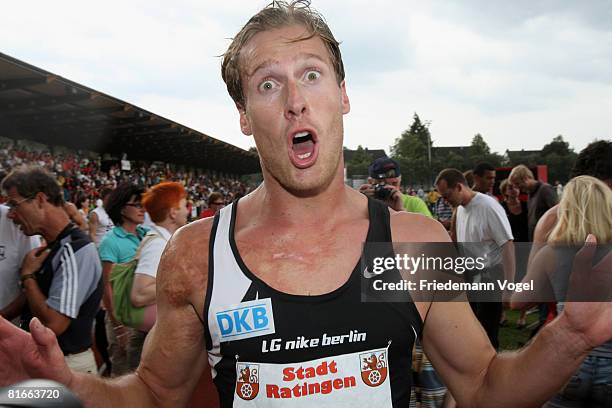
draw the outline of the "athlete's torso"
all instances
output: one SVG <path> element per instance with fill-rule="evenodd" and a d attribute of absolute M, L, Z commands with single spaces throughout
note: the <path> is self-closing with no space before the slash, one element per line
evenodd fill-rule
<path fill-rule="evenodd" d="M 291 295 L 277 291 L 258 278 L 247 268 L 238 252 L 234 237 L 237 203 L 223 209 L 216 218 L 211 232 L 208 287 L 205 301 L 206 337 L 210 362 L 222 407 L 239 406 L 318 406 L 324 404 L 331 406 L 359 406 L 396 407 L 409 405 L 411 383 L 411 354 L 413 343 L 422 326 L 421 320 L 414 303 L 361 302 L 360 262 L 354 269 L 348 280 L 337 289 L 324 295 L 310 296 Z M 391 238 L 388 208 L 381 203 L 370 200 L 368 242 L 389 242 Z"/>

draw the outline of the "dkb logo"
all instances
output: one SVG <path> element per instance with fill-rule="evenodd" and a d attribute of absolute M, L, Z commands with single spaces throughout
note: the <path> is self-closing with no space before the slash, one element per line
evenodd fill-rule
<path fill-rule="evenodd" d="M 274 321 L 272 307 L 270 298 L 265 298 L 241 303 L 223 311 L 216 312 L 216 319 L 221 336 L 221 340 L 236 340 L 271 334 L 275 333 Z"/>

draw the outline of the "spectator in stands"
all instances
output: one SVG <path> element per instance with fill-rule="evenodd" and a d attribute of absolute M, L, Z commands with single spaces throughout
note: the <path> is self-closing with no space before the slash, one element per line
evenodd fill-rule
<path fill-rule="evenodd" d="M 90 200 L 88 196 L 84 193 L 82 192 L 77 195 L 77 197 L 75 200 L 75 204 L 77 209 L 86 221 L 87 220 L 89 216 L 90 204 Z"/>
<path fill-rule="evenodd" d="M 10 173 L 3 181 L 2 186 L 8 197 L 9 217 L 28 236 L 39 234 L 46 240 L 46 246 L 31 250 L 26 256 L 20 270 L 22 287 L 27 301 L 21 315 L 21 328 L 28 331 L 31 318 L 35 317 L 54 332 L 69 367 L 81 372 L 98 373 L 92 349 L 92 339 L 91 330 L 95 316 L 98 310 L 103 291 L 101 265 L 94 245 L 86 234 L 72 223 L 64 209 L 64 202 L 60 188 L 53 176 L 39 167 L 23 167 Z"/>
<path fill-rule="evenodd" d="M 472 190 L 461 172 L 455 169 L 445 169 L 440 172 L 435 183 L 440 193 L 452 206 L 456 207 L 456 226 L 457 242 L 464 243 L 463 250 L 472 258 L 482 257 L 486 259 L 485 265 L 486 269 L 474 277 L 474 281 L 486 282 L 504 278 L 511 283 L 514 279 L 515 269 L 515 259 L 513 237 L 508 219 L 502 208 L 496 200 L 489 196 Z M 471 304 L 478 319 L 481 323 L 494 347 L 499 348 L 498 332 L 502 311 L 501 297 L 498 302 L 475 302 Z"/>
<path fill-rule="evenodd" d="M 38 236 L 26 236 L 8 217 L 9 212 L 15 211 L 18 206 L 13 209 L 4 205 L 0 205 L 0 315 L 10 320 L 16 319 L 20 315 L 26 299 L 21 290 L 20 285 L 20 268 L 25 255 L 35 248 L 40 247 L 40 240 Z M 2 174 L 0 178 L 4 178 Z"/>
<path fill-rule="evenodd" d="M 63 207 L 65 211 L 69 217 L 71 221 L 77 225 L 80 229 L 84 231 L 88 231 L 88 224 L 84 216 L 78 211 L 77 207 L 73 203 L 65 201 Z"/>
<path fill-rule="evenodd" d="M 131 301 L 134 306 L 141 307 L 148 306 L 145 310 L 145 326 L 132 338 L 131 345 L 134 351 L 128 357 L 135 360 L 130 362 L 130 366 L 138 365 L 142 348 L 147 331 L 153 326 L 156 318 L 156 275 L 161 256 L 167 242 L 175 231 L 187 223 L 186 192 L 182 184 L 175 182 L 163 182 L 149 189 L 143 196 L 142 202 L 152 221 L 151 228 L 144 238 L 140 248 L 138 264 L 135 272 L 131 295 Z"/>
<path fill-rule="evenodd" d="M 141 202 L 141 196 L 143 192 L 143 188 L 127 182 L 119 185 L 108 197 L 106 209 L 115 226 L 103 238 L 99 247 L 100 257 L 102 264 L 105 288 L 104 295 L 104 306 L 107 312 L 112 311 L 112 289 L 110 285 L 110 275 L 114 264 L 128 262 L 133 258 L 140 243 L 147 231 L 146 229 L 140 226 L 144 220 L 144 209 Z M 109 345 L 109 353 L 112 364 L 112 376 L 121 375 L 136 367 L 128 367 L 127 345 L 132 332 L 115 320 L 112 313 L 107 313 L 106 329 Z"/>
<path fill-rule="evenodd" d="M 212 192 L 208 197 L 208 208 L 203 211 L 200 215 L 200 218 L 205 218 L 214 216 L 220 210 L 225 206 L 224 195 L 219 192 Z"/>
<path fill-rule="evenodd" d="M 475 191 L 492 196 L 493 196 L 493 188 L 495 183 L 496 175 L 496 171 L 494 167 L 488 163 L 484 162 L 480 162 L 473 170 L 473 174 L 474 182 L 472 189 Z"/>
<path fill-rule="evenodd" d="M 359 191 L 369 197 L 378 199 L 386 203 L 390 207 L 397 211 L 404 211 L 422 214 L 431 218 L 432 216 L 425 202 L 421 199 L 415 196 L 405 195 L 400 192 L 401 178 L 401 173 L 399 163 L 391 158 L 383 157 L 373 161 L 369 167 L 369 175 L 368 182 L 359 187 Z"/>
<path fill-rule="evenodd" d="M 96 204 L 96 208 L 92 210 L 89 216 L 89 235 L 98 248 L 101 241 L 105 234 L 111 230 L 114 226 L 113 222 L 108 215 L 105 209 L 107 205 L 107 200 L 109 195 L 112 191 L 112 189 L 106 187 L 101 190 L 100 198 Z"/>

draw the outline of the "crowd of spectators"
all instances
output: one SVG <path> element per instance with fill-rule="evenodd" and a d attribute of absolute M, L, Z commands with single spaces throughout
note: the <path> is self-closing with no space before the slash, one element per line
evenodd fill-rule
<path fill-rule="evenodd" d="M 26 147 L 12 142 L 0 142 L 0 172 L 6 174 L 16 167 L 22 165 L 38 165 L 54 173 L 63 191 L 65 200 L 76 204 L 89 199 L 89 205 L 94 208 L 102 188 L 107 187 L 113 189 L 122 182 L 130 182 L 146 189 L 163 181 L 175 181 L 183 184 L 188 194 L 187 202 L 190 219 L 197 219 L 204 210 L 208 208 L 207 204 L 209 195 L 214 192 L 220 193 L 225 204 L 247 194 L 253 187 L 231 176 L 219 175 L 201 170 L 185 170 L 169 163 L 137 161 L 129 161 L 129 170 L 121 168 L 126 163 L 119 160 L 103 160 L 101 156 L 97 156 L 80 152 L 63 150 L 60 152 Z"/>

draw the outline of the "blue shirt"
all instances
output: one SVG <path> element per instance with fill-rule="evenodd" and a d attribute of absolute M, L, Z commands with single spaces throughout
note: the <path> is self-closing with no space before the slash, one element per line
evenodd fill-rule
<path fill-rule="evenodd" d="M 136 229 L 136 234 L 129 233 L 120 226 L 116 226 L 104 236 L 100 244 L 99 249 L 100 258 L 102 262 L 121 263 L 129 262 L 134 257 L 142 239 L 148 230 L 147 228 L 139 225 Z"/>

